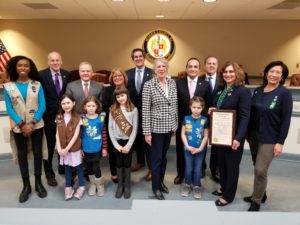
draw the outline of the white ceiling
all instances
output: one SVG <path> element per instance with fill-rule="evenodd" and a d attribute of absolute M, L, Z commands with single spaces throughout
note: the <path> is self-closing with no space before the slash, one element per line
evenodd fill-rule
<path fill-rule="evenodd" d="M 290 8 L 288 9 L 267 9 L 284 1 L 282 0 L 219 0 L 214 3 L 204 3 L 203 0 L 169 0 L 169 2 L 158 2 L 158 0 L 126 0 L 122 3 L 116 2 L 112 2 L 112 0 L 0 0 L 0 17 L 3 19 L 85 19 L 108 20 L 128 19 L 129 20 L 141 20 L 156 19 L 155 16 L 160 14 L 164 15 L 166 19 L 185 20 L 196 19 L 221 19 L 270 20 L 300 20 L 300 0 L 286 0 L 285 3 L 280 5 L 279 8 Z M 23 4 L 26 3 L 49 3 L 57 9 L 33 9 Z"/>

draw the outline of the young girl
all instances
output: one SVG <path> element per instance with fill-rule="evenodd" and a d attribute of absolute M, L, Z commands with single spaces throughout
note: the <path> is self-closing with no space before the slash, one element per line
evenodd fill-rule
<path fill-rule="evenodd" d="M 138 123 L 138 112 L 136 107 L 132 103 L 129 97 L 129 92 L 125 87 L 121 86 L 116 88 L 114 94 L 114 99 L 115 103 L 110 107 L 109 120 L 109 132 L 111 140 L 115 149 L 116 158 L 116 162 L 118 181 L 118 185 L 115 196 L 117 198 L 121 198 L 124 192 L 124 198 L 130 198 L 131 194 L 131 186 L 130 182 L 131 178 L 131 170 L 132 152 L 131 148 L 135 139 L 137 133 Z"/>
<path fill-rule="evenodd" d="M 104 196 L 104 182 L 101 176 L 100 163 L 101 149 L 102 151 L 102 156 L 107 156 L 107 143 L 106 130 L 104 125 L 106 113 L 102 112 L 102 105 L 95 96 L 88 96 L 84 101 L 82 109 L 85 114 L 82 120 L 83 124 L 82 137 L 82 146 L 83 154 L 85 158 L 87 173 L 89 176 L 90 184 L 89 188 L 88 193 L 91 196 L 95 195 L 97 191 L 97 196 Z"/>
<path fill-rule="evenodd" d="M 65 194 L 65 200 L 70 200 L 73 196 L 74 191 L 71 184 L 72 182 L 72 171 L 76 170 L 79 182 L 79 186 L 74 196 L 76 199 L 80 200 L 84 194 L 85 188 L 84 178 L 82 166 L 81 145 L 80 133 L 81 117 L 76 113 L 74 108 L 75 104 L 74 98 L 69 95 L 65 94 L 61 97 L 60 106 L 60 111 L 56 118 L 57 128 L 56 138 L 57 148 L 58 153 L 60 156 L 60 165 L 65 165 L 65 177 L 66 181 Z"/>
<path fill-rule="evenodd" d="M 190 107 L 192 114 L 184 117 L 183 125 L 182 126 L 181 137 L 184 145 L 185 169 L 185 182 L 182 187 L 181 194 L 182 196 L 187 197 L 193 188 L 194 198 L 198 199 L 201 198 L 201 193 L 200 189 L 201 185 L 202 163 L 206 148 L 205 149 L 208 139 L 208 124 L 207 117 L 201 115 L 205 109 L 205 102 L 203 98 L 198 96 L 194 96 L 190 101 Z"/>

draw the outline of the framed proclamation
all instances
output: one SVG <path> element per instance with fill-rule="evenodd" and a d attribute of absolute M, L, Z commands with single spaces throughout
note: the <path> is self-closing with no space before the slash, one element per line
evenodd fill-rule
<path fill-rule="evenodd" d="M 212 111 L 211 115 L 210 120 L 211 118 L 210 125 L 210 144 L 213 145 L 228 146 L 232 146 L 233 139 L 235 134 L 236 112 L 235 110 L 222 110 L 216 109 Z"/>

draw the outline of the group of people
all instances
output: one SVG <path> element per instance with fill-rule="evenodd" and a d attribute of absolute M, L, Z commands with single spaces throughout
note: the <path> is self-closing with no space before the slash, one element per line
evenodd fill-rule
<path fill-rule="evenodd" d="M 109 78 L 110 86 L 106 87 L 92 79 L 93 73 L 92 64 L 82 61 L 79 66 L 80 80 L 69 82 L 69 73 L 61 68 L 63 60 L 58 52 L 51 52 L 48 56 L 48 68 L 39 72 L 32 60 L 24 56 L 15 56 L 7 63 L 7 72 L 11 81 L 4 85 L 4 95 L 8 114 L 10 118 L 14 145 L 12 147 L 18 161 L 23 182 L 23 189 L 19 197 L 20 202 L 26 202 L 31 192 L 27 154 L 32 151 L 34 158 L 35 189 L 39 197 L 44 198 L 48 194 L 41 181 L 42 160 L 48 185 L 57 186 L 52 163 L 55 148 L 57 149 L 60 165 L 57 172 L 65 175 L 65 199 L 77 198 L 81 199 L 85 191 L 85 174 L 89 177 L 88 195 L 104 196 L 104 183 L 100 167 L 100 158 L 108 155 L 112 181 L 118 183 L 115 198 L 131 198 L 131 173 L 147 165 L 149 169 L 145 179 L 152 182 L 152 190 L 156 199 L 163 200 L 169 191 L 164 181 L 167 164 L 167 152 L 172 136 L 176 135 L 177 175 L 174 180 L 174 184 L 182 184 L 180 194 L 186 197 L 192 192 L 195 199 L 201 199 L 201 178 L 205 176 L 207 144 L 209 137 L 209 117 L 214 109 L 228 109 L 236 111 L 235 132 L 231 146 L 212 145 L 209 166 L 212 179 L 220 184 L 220 188 L 211 193 L 220 197 L 214 202 L 218 206 L 225 206 L 234 200 L 237 188 L 239 175 L 239 166 L 242 158 L 245 140 L 249 141 L 254 167 L 254 189 L 252 195 L 243 199 L 251 204 L 249 211 L 259 211 L 261 203 L 266 202 L 267 172 L 272 159 L 282 153 L 284 142 L 288 133 L 292 110 L 292 98 L 290 93 L 283 85 L 288 75 L 288 67 L 282 61 L 273 61 L 267 65 L 264 72 L 262 85 L 255 89 L 251 98 L 251 93 L 245 86 L 245 73 L 237 62 L 226 62 L 218 74 L 218 59 L 211 55 L 204 60 L 204 76 L 199 76 L 201 62 L 196 58 L 190 58 L 186 64 L 186 76 L 175 81 L 168 74 L 169 62 L 163 58 L 154 60 L 153 70 L 145 66 L 145 56 L 142 49 L 137 48 L 132 50 L 131 57 L 136 67 L 125 72 L 119 68 L 113 68 Z M 73 189 L 74 175 L 78 175 L 78 190 Z M 131 166 L 133 149 L 136 153 L 137 163 Z"/>

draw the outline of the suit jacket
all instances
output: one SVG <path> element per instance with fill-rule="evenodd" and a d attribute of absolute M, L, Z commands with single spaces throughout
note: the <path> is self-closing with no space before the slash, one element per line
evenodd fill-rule
<path fill-rule="evenodd" d="M 62 77 L 62 88 L 61 92 L 59 96 L 57 95 L 54 82 L 52 76 L 50 68 L 48 68 L 39 72 L 39 79 L 41 83 L 44 90 L 46 103 L 46 110 L 44 114 L 44 119 L 47 119 L 46 120 L 50 117 L 55 117 L 58 111 L 59 107 L 59 102 L 60 98 L 65 92 L 68 81 L 69 83 L 70 77 L 70 73 L 67 71 L 62 69 L 61 68 L 60 73 Z"/>
<path fill-rule="evenodd" d="M 234 87 L 233 91 L 232 92 L 228 92 L 223 101 L 219 109 L 223 109 L 236 110 L 236 122 L 235 135 L 234 139 L 240 141 L 238 142 L 243 142 L 245 138 L 248 127 L 249 117 L 250 119 L 251 103 L 251 94 L 249 90 L 243 86 L 238 86 L 240 87 Z M 218 92 L 214 104 L 215 107 L 216 105 L 219 97 L 222 92 L 223 88 L 221 86 Z"/>
<path fill-rule="evenodd" d="M 137 93 L 135 82 L 135 74 L 136 68 L 133 68 L 126 71 L 126 72 L 128 79 L 128 89 L 130 94 L 130 98 L 134 105 L 138 108 L 139 112 L 141 112 L 142 102 L 142 92 L 145 82 L 149 80 L 153 77 L 153 72 L 150 68 L 146 67 L 145 67 L 144 71 L 142 84 L 141 88 L 140 93 Z"/>
<path fill-rule="evenodd" d="M 66 94 L 68 94 L 72 95 L 75 99 L 76 103 L 75 108 L 76 108 L 76 112 L 80 114 L 82 113 L 82 109 L 81 108 L 85 98 L 84 92 L 81 80 L 77 80 L 69 83 L 66 88 Z M 100 102 L 101 100 L 101 96 L 103 89 L 103 84 L 100 83 L 92 80 L 90 82 L 89 92 L 89 96 L 95 96 Z"/>
<path fill-rule="evenodd" d="M 149 135 L 152 133 L 167 133 L 176 130 L 178 126 L 177 99 L 177 94 L 176 85 L 175 81 L 170 78 L 167 78 L 168 98 L 165 93 L 161 87 L 158 80 L 155 77 L 145 83 L 142 95 L 142 119 L 143 135 Z"/>
<path fill-rule="evenodd" d="M 191 113 L 189 105 L 190 97 L 187 77 L 182 78 L 176 81 L 177 90 L 178 102 L 178 111 L 179 125 L 181 125 L 183 121 L 184 116 L 192 114 Z M 211 103 L 211 99 L 209 83 L 207 81 L 206 82 L 204 77 L 198 77 L 198 78 L 195 91 L 194 96 L 199 96 L 204 98 L 206 105 L 206 109 L 210 108 Z"/>

